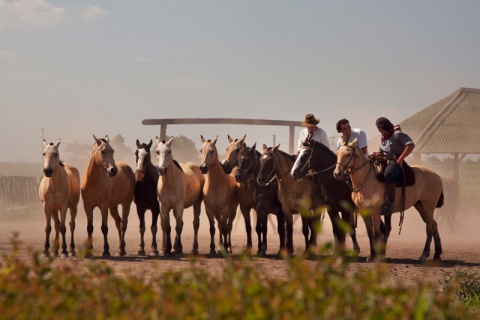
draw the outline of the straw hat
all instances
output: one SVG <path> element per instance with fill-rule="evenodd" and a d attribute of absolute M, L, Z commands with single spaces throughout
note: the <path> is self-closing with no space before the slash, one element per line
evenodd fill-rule
<path fill-rule="evenodd" d="M 313 114 L 307 114 L 305 117 L 305 121 L 302 122 L 301 125 L 302 126 L 306 127 L 313 126 L 317 125 L 320 121 L 321 120 L 316 119 Z"/>

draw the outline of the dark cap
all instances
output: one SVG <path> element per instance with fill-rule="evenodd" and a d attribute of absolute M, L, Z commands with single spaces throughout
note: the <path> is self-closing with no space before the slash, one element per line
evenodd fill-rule
<path fill-rule="evenodd" d="M 384 117 L 381 117 L 376 120 L 376 124 L 377 128 L 380 128 L 386 131 L 390 131 L 392 130 L 394 126 L 390 121 L 390 120 Z"/>

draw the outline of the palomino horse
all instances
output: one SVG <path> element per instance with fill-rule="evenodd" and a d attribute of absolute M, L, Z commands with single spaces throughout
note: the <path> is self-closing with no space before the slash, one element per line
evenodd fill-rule
<path fill-rule="evenodd" d="M 265 256 L 267 248 L 267 222 L 268 214 L 273 212 L 277 217 L 277 227 L 280 239 L 280 252 L 285 246 L 285 226 L 283 214 L 280 201 L 278 199 L 278 184 L 276 180 L 266 186 L 261 186 L 256 179 L 260 168 L 259 161 L 261 154 L 255 149 L 256 143 L 250 148 L 244 144 L 245 136 L 241 139 L 235 141 L 228 136 L 230 142 L 225 159 L 221 163 L 226 173 L 230 173 L 235 166 L 234 175 L 237 182 L 237 194 L 242 212 L 249 214 L 250 210 L 254 208 L 257 214 L 256 230 L 258 238 L 258 256 Z"/>
<path fill-rule="evenodd" d="M 236 215 L 236 210 L 238 206 L 238 200 L 236 194 L 236 182 L 232 175 L 225 174 L 218 158 L 218 154 L 216 144 L 218 137 L 217 135 L 214 140 L 206 140 L 201 136 L 202 145 L 201 152 L 201 160 L 200 169 L 202 173 L 207 175 L 203 190 L 204 194 L 204 202 L 205 208 L 210 225 L 210 234 L 211 238 L 210 245 L 210 254 L 214 256 L 215 252 L 214 234 L 215 235 L 215 218 L 218 224 L 220 245 L 224 247 L 227 252 L 232 253 L 231 237 L 232 225 Z"/>
<path fill-rule="evenodd" d="M 145 228 L 145 211 L 150 210 L 152 215 L 151 234 L 152 232 L 151 255 L 154 256 L 158 256 L 156 236 L 158 228 L 157 227 L 157 223 L 160 212 L 159 202 L 157 196 L 157 187 L 159 176 L 158 168 L 152 164 L 150 149 L 151 151 L 152 139 L 148 144 L 142 143 L 141 144 L 137 138 L 136 143 L 137 149 L 135 153 L 136 158 L 135 183 L 135 191 L 134 202 L 135 202 L 140 223 L 139 227 L 140 235 L 140 241 L 138 255 L 145 255 L 145 244 L 144 240 Z"/>
<path fill-rule="evenodd" d="M 342 179 L 345 173 L 350 174 L 353 186 L 352 198 L 360 211 L 370 211 L 371 215 L 362 215 L 365 223 L 370 242 L 370 255 L 367 260 L 374 259 L 378 253 L 384 254 L 386 243 L 381 242 L 381 232 L 380 228 L 381 220 L 380 212 L 384 197 L 385 187 L 383 183 L 379 182 L 374 173 L 374 165 L 357 146 L 357 140 L 341 147 L 337 154 L 337 163 L 333 174 L 335 178 Z M 405 201 L 405 210 L 414 206 L 421 216 L 426 225 L 427 238 L 424 249 L 419 259 L 424 260 L 429 257 L 432 235 L 435 243 L 435 252 L 434 259 L 439 260 L 442 253 L 441 241 L 434 215 L 435 208 L 443 206 L 443 198 L 442 181 L 439 175 L 429 169 L 419 166 L 412 166 L 415 176 L 415 185 L 406 188 Z M 397 200 L 394 204 L 393 212 L 401 212 L 401 201 Z M 396 199 L 401 199 L 401 188 L 397 188 Z"/>
<path fill-rule="evenodd" d="M 260 167 L 257 180 L 260 184 L 264 186 L 270 183 L 276 178 L 278 182 L 278 196 L 281 203 L 286 225 L 286 247 L 289 254 L 293 254 L 293 214 L 301 213 L 302 223 L 302 231 L 305 238 L 305 251 L 308 252 L 312 247 L 316 245 L 320 217 L 322 208 L 325 204 L 323 198 L 317 197 L 312 197 L 314 189 L 314 183 L 309 179 L 303 179 L 299 181 L 294 180 L 290 173 L 292 167 L 295 161 L 295 157 L 280 150 L 278 145 L 275 147 L 268 147 L 263 144 L 263 153 L 260 158 Z"/>
<path fill-rule="evenodd" d="M 173 248 L 177 254 L 183 254 L 183 249 L 181 239 L 183 227 L 183 215 L 184 209 L 193 206 L 194 216 L 193 227 L 194 225 L 194 239 L 192 253 L 198 255 L 198 231 L 200 223 L 199 219 L 203 197 L 203 189 L 205 181 L 204 177 L 198 166 L 190 162 L 180 164 L 173 159 L 171 147 L 173 137 L 166 142 L 160 141 L 157 136 L 157 145 L 156 152 L 158 156 L 158 168 L 160 175 L 157 187 L 157 195 L 161 208 L 161 223 L 163 231 L 163 241 L 162 245 L 164 253 L 171 253 L 172 246 L 171 241 L 171 230 L 169 213 L 173 208 L 173 214 L 176 220 L 176 233 L 175 242 Z"/>
<path fill-rule="evenodd" d="M 58 257 L 59 241 L 59 231 L 62 235 L 62 257 L 71 256 L 76 256 L 74 239 L 75 221 L 80 194 L 80 183 L 79 172 L 74 166 L 60 161 L 59 151 L 58 150 L 61 141 L 60 139 L 54 144 L 52 143 L 48 144 L 44 139 L 43 143 L 44 149 L 43 153 L 44 163 L 44 176 L 40 184 L 39 193 L 46 219 L 46 224 L 45 231 L 46 235 L 43 256 L 49 256 L 51 225 L 51 219 L 53 217 L 56 234 L 54 242 L 54 255 Z M 67 252 L 65 219 L 66 220 L 67 209 L 70 209 L 70 229 L 71 233 L 70 252 Z M 60 219 L 57 213 L 60 212 Z"/>
<path fill-rule="evenodd" d="M 125 233 L 127 229 L 129 210 L 134 197 L 135 181 L 135 176 L 133 171 L 130 166 L 123 162 L 115 162 L 113 157 L 114 149 L 110 146 L 108 134 L 104 139 L 98 139 L 93 135 L 95 141 L 89 162 L 84 174 L 81 187 L 81 191 L 87 218 L 87 230 L 88 236 L 86 257 L 91 256 L 93 247 L 92 239 L 93 229 L 93 211 L 96 206 L 100 209 L 102 217 L 102 224 L 101 228 L 104 238 L 104 247 L 103 256 L 110 256 L 109 246 L 107 238 L 108 232 L 108 209 L 115 222 L 119 237 L 119 250 L 118 255 L 123 257 L 126 253 L 125 248 Z M 118 205 L 122 205 L 122 217 L 120 217 L 118 210 Z"/>
<path fill-rule="evenodd" d="M 333 172 L 336 162 L 336 155 L 328 147 L 321 143 L 314 140 L 308 140 L 303 146 L 292 168 L 291 173 L 294 179 L 300 179 L 307 174 L 314 177 L 318 187 L 323 191 L 325 200 L 328 206 L 327 211 L 332 222 L 332 226 L 336 244 L 343 250 L 345 247 L 345 240 L 346 236 L 343 228 L 340 224 L 340 220 L 339 211 L 341 214 L 341 218 L 345 224 L 349 226 L 349 231 L 353 244 L 355 252 L 359 253 L 360 249 L 356 237 L 354 215 L 355 205 L 352 200 L 350 187 L 343 181 L 338 180 L 333 177 Z"/>

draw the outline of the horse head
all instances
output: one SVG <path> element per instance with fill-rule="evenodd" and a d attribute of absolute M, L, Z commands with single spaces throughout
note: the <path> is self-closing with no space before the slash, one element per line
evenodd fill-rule
<path fill-rule="evenodd" d="M 246 146 L 244 142 L 246 137 L 246 134 L 242 139 L 238 139 L 234 140 L 228 135 L 229 145 L 226 149 L 227 153 L 225 157 L 221 162 L 222 167 L 224 171 L 226 174 L 230 174 L 234 167 L 237 166 L 238 162 L 238 156 L 241 150 L 242 150 L 247 147 Z"/>
<path fill-rule="evenodd" d="M 311 168 L 310 162 L 313 152 L 313 146 L 314 140 L 309 140 L 304 143 L 295 161 L 290 173 L 295 180 L 299 180 L 303 178 L 303 177 Z"/>
<path fill-rule="evenodd" d="M 276 153 L 280 145 L 278 145 L 275 147 L 267 147 L 264 143 L 263 148 L 263 153 L 260 158 L 260 167 L 259 172 L 257 176 L 257 181 L 260 185 L 264 186 L 268 184 L 275 177 L 276 171 L 276 163 L 275 156 L 276 158 Z"/>
<path fill-rule="evenodd" d="M 43 172 L 46 177 L 51 177 L 53 173 L 53 171 L 60 162 L 59 157 L 58 147 L 59 147 L 61 140 L 60 138 L 55 144 L 53 143 L 48 144 L 46 140 L 44 138 L 43 143 L 44 148 L 43 152 L 44 166 Z"/>
<path fill-rule="evenodd" d="M 357 139 L 356 139 L 350 143 L 342 145 L 337 152 L 337 162 L 333 174 L 336 179 L 339 180 L 343 179 L 346 171 L 350 170 L 354 167 L 355 163 L 355 159 L 358 158 L 357 151 L 358 150 L 357 145 Z"/>
<path fill-rule="evenodd" d="M 216 147 L 216 143 L 218 139 L 218 135 L 216 136 L 214 140 L 205 140 L 203 136 L 201 134 L 202 148 L 200 149 L 201 155 L 200 169 L 203 174 L 206 174 L 212 162 L 212 160 L 217 159 L 218 161 L 218 153 Z"/>
<path fill-rule="evenodd" d="M 164 175 L 167 171 L 169 162 L 173 160 L 172 155 L 171 149 L 171 145 L 173 140 L 173 136 L 167 141 L 163 140 L 162 142 L 157 136 L 157 146 L 156 151 L 158 158 L 158 168 L 160 175 Z"/>
<path fill-rule="evenodd" d="M 151 156 L 150 152 L 152 144 L 152 140 L 150 140 L 149 144 L 142 143 L 141 144 L 137 138 L 136 143 L 137 149 L 135 153 L 136 158 L 136 162 L 135 177 L 136 181 L 142 181 L 144 177 L 146 167 L 151 163 Z"/>
<path fill-rule="evenodd" d="M 245 182 L 248 176 L 254 173 L 255 168 L 257 167 L 258 157 L 256 149 L 256 143 L 250 148 L 245 148 L 240 151 L 238 157 L 238 162 L 237 167 L 234 173 L 235 180 L 238 182 Z"/>
<path fill-rule="evenodd" d="M 94 160 L 97 165 L 104 168 L 109 176 L 112 177 L 116 175 L 118 171 L 113 155 L 114 154 L 114 150 L 109 143 L 109 135 L 102 139 L 97 139 L 95 135 L 93 135 L 95 142 L 93 151 L 94 155 Z"/>

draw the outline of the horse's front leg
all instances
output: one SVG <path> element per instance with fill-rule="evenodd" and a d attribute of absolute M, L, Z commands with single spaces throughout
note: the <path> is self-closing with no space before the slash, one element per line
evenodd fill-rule
<path fill-rule="evenodd" d="M 87 236 L 88 234 L 87 240 L 85 256 L 87 258 L 89 258 L 93 256 L 93 245 L 92 236 L 94 228 L 93 223 L 93 207 L 84 203 L 84 209 L 86 214 L 87 220 Z"/>
<path fill-rule="evenodd" d="M 292 213 L 289 212 L 284 214 L 285 218 L 286 228 L 286 243 L 287 255 L 292 256 L 294 251 L 293 244 L 293 217 Z"/>
<path fill-rule="evenodd" d="M 153 256 L 158 256 L 159 254 L 157 246 L 157 242 L 156 238 L 158 229 L 158 218 L 160 214 L 160 208 L 158 202 L 151 208 L 152 216 L 152 221 L 151 228 L 152 238 L 151 251 L 150 255 Z"/>
<path fill-rule="evenodd" d="M 50 241 L 51 228 L 52 229 L 51 223 L 51 219 L 52 213 L 50 209 L 46 207 L 45 203 L 44 206 L 43 204 L 46 221 L 45 232 L 45 237 L 44 250 L 42 256 L 43 257 L 48 257 L 49 255 Z"/>
<path fill-rule="evenodd" d="M 75 257 L 76 255 L 75 247 L 74 234 L 76 225 L 75 222 L 76 217 L 77 213 L 77 205 L 73 205 L 75 206 L 70 207 L 70 220 L 69 224 L 71 233 L 70 247 L 69 256 L 71 257 Z"/>
<path fill-rule="evenodd" d="M 127 202 L 122 204 L 122 208 L 121 229 L 121 234 L 120 241 L 119 256 L 125 256 L 126 254 L 126 243 L 125 239 L 126 233 L 128 226 L 128 221 L 131 203 L 132 202 Z"/>
<path fill-rule="evenodd" d="M 266 227 L 267 219 L 263 219 L 263 213 L 258 210 L 257 211 L 257 217 L 256 226 L 255 230 L 256 230 L 258 242 L 258 248 L 257 255 L 263 258 L 266 254 L 266 245 L 265 241 L 266 237 L 265 236 L 264 229 L 266 229 Z"/>
<path fill-rule="evenodd" d="M 302 232 L 304 237 L 305 243 L 305 252 L 308 252 L 309 248 L 309 241 L 310 223 L 310 217 L 305 216 L 302 212 L 301 214 L 302 228 Z"/>
<path fill-rule="evenodd" d="M 194 234 L 194 239 L 192 249 L 192 253 L 193 255 L 197 255 L 199 254 L 198 247 L 199 249 L 198 238 L 198 231 L 200 226 L 200 222 L 201 204 L 201 198 L 200 200 L 196 202 L 193 206 L 194 216 L 193 222 Z"/>
<path fill-rule="evenodd" d="M 60 225 L 59 212 L 58 210 L 54 210 L 52 214 L 52 217 L 54 221 L 55 237 L 54 241 L 53 250 L 54 256 L 58 256 L 58 251 L 60 246 L 59 243 Z"/>
<path fill-rule="evenodd" d="M 125 254 L 125 250 L 124 233 L 122 230 L 122 220 L 119 214 L 117 205 L 112 207 L 110 207 L 110 214 L 114 220 L 118 232 L 119 242 L 119 246 L 117 254 L 117 256 L 124 256 Z"/>
<path fill-rule="evenodd" d="M 108 208 L 105 204 L 105 206 L 102 206 L 101 210 L 102 222 L 101 229 L 104 239 L 104 250 L 102 255 L 105 257 L 109 257 L 110 255 L 108 240 Z"/>
<path fill-rule="evenodd" d="M 247 244 L 246 246 L 247 250 L 251 250 L 252 246 L 252 241 L 251 230 L 252 232 L 251 219 L 250 212 L 251 208 L 245 205 L 240 204 L 240 209 L 245 221 L 245 226 L 247 237 Z"/>
<path fill-rule="evenodd" d="M 139 228 L 140 238 L 139 249 L 137 253 L 137 254 L 141 256 L 145 256 L 145 251 L 144 247 L 145 245 L 144 241 L 145 227 L 145 216 L 146 208 L 142 206 L 136 205 L 137 215 L 139 219 Z"/>
<path fill-rule="evenodd" d="M 177 205 L 174 209 L 174 216 L 176 220 L 176 228 L 175 226 L 176 235 L 174 245 L 174 252 L 177 254 L 183 254 L 183 248 L 181 240 L 181 236 L 184 224 L 183 219 L 184 204 L 182 203 L 177 203 Z"/>
<path fill-rule="evenodd" d="M 68 208 L 69 207 L 65 207 L 61 209 L 60 213 L 59 230 L 62 237 L 62 250 L 61 257 L 68 257 L 67 245 L 66 238 L 66 216 Z"/>
<path fill-rule="evenodd" d="M 170 209 L 163 205 L 160 206 L 161 222 L 161 226 L 163 231 L 163 235 L 162 248 L 164 254 L 170 254 L 172 249 L 171 236 L 170 214 Z"/>
<path fill-rule="evenodd" d="M 215 246 L 215 220 L 213 212 L 207 208 L 206 207 L 206 211 L 209 222 L 210 242 L 210 254 L 211 256 L 215 256 L 216 255 Z"/>

